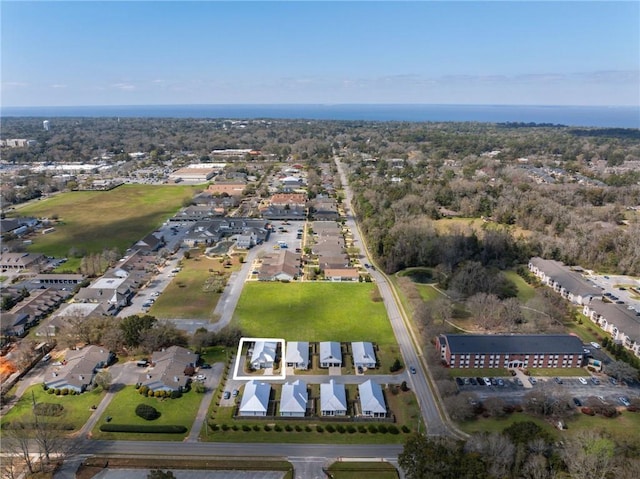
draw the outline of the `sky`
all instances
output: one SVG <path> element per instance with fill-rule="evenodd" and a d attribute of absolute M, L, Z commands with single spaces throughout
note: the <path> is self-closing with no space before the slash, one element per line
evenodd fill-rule
<path fill-rule="evenodd" d="M 0 0 L 0 106 L 29 106 L 233 104 L 310 104 L 387 103 L 527 105 L 615 105 L 636 106 L 640 104 L 640 2 L 634 1 L 516 1 L 316 1 L 136 1 L 48 1 Z"/>

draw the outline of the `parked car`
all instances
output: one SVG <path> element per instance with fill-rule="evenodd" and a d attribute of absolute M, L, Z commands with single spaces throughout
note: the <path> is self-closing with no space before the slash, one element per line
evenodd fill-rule
<path fill-rule="evenodd" d="M 534 385 L 535 385 L 537 381 L 536 380 L 534 377 L 529 377 L 528 379 L 531 384 Z"/>
<path fill-rule="evenodd" d="M 627 397 L 622 396 L 617 399 L 620 401 L 621 405 L 622 404 L 627 407 L 629 407 L 631 404 Z"/>
<path fill-rule="evenodd" d="M 491 382 L 490 378 L 486 377 L 483 377 L 483 379 L 485 383 L 486 386 L 491 386 Z"/>
<path fill-rule="evenodd" d="M 206 376 L 201 374 L 199 374 L 196 376 L 196 380 L 201 381 L 202 381 L 206 380 Z"/>
<path fill-rule="evenodd" d="M 203 363 L 200 367 L 202 369 L 211 369 L 211 365 L 207 363 Z"/>
<path fill-rule="evenodd" d="M 234 389 L 232 395 L 234 398 L 238 396 L 239 392 L 237 389 Z"/>
<path fill-rule="evenodd" d="M 563 384 L 563 380 L 561 378 L 557 377 L 555 377 L 554 380 L 557 384 Z"/>
<path fill-rule="evenodd" d="M 464 378 L 463 381 L 465 385 L 470 385 L 470 379 L 468 378 Z"/>
<path fill-rule="evenodd" d="M 491 385 L 496 386 L 498 385 L 498 382 L 496 378 L 491 378 Z"/>
<path fill-rule="evenodd" d="M 514 380 L 516 384 L 516 385 L 521 386 L 523 385 L 522 380 L 521 382 L 520 378 L 515 378 L 515 380 Z"/>
<path fill-rule="evenodd" d="M 223 399 L 227 400 L 230 399 L 231 395 L 232 394 L 228 391 L 225 391 L 223 395 Z"/>
<path fill-rule="evenodd" d="M 471 385 L 477 385 L 477 380 L 473 377 L 472 377 L 468 380 L 470 380 Z"/>
<path fill-rule="evenodd" d="M 600 344 L 599 344 L 596 342 L 591 342 L 590 345 L 596 349 L 600 349 L 601 348 Z"/>
<path fill-rule="evenodd" d="M 503 380 L 504 379 L 498 378 L 497 381 L 497 385 L 501 387 L 503 387 L 505 384 Z"/>
<path fill-rule="evenodd" d="M 617 383 L 618 383 L 616 379 L 612 377 L 609 377 L 609 382 L 613 385 L 617 385 Z"/>
<path fill-rule="evenodd" d="M 479 385 L 484 385 L 486 384 L 483 378 L 481 377 L 477 377 L 476 379 Z"/>
<path fill-rule="evenodd" d="M 464 383 L 462 379 L 463 378 L 457 377 L 456 376 L 455 380 L 457 384 L 457 385 L 462 386 Z"/>
<path fill-rule="evenodd" d="M 573 399 L 573 403 L 574 403 L 576 407 L 581 407 L 582 405 L 582 403 L 578 398 L 574 397 Z"/>
<path fill-rule="evenodd" d="M 595 377 L 591 377 L 591 382 L 595 385 L 599 385 L 600 383 L 599 379 Z"/>
<path fill-rule="evenodd" d="M 587 385 L 587 380 L 583 377 L 579 377 L 578 379 L 581 384 L 586 385 Z"/>

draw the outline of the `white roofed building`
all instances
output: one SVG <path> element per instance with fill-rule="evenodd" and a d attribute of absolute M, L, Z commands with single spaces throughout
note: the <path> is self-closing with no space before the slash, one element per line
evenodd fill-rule
<path fill-rule="evenodd" d="M 306 383 L 300 380 L 297 380 L 291 383 L 287 383 L 283 384 L 279 409 L 281 416 L 296 417 L 304 417 L 306 413 L 308 400 L 308 393 Z"/>
<path fill-rule="evenodd" d="M 267 383 L 256 381 L 249 381 L 245 386 L 239 410 L 239 416 L 266 416 L 268 411 L 269 401 L 271 390 L 271 386 Z"/>

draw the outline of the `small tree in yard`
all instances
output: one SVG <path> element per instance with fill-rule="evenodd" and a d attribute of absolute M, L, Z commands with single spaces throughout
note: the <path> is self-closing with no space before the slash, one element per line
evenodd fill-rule
<path fill-rule="evenodd" d="M 147 479 L 175 479 L 175 476 L 172 471 L 152 470 L 147 474 Z"/>
<path fill-rule="evenodd" d="M 153 407 L 149 405 L 145 404 L 139 404 L 136 408 L 135 412 L 137 416 L 138 416 L 146 420 L 154 420 L 160 417 L 160 412 Z"/>

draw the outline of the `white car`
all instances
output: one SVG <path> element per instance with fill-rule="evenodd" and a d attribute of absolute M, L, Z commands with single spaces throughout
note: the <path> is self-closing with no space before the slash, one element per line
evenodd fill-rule
<path fill-rule="evenodd" d="M 578 378 L 581 384 L 586 385 L 587 385 L 587 380 L 585 378 L 581 377 Z"/>
<path fill-rule="evenodd" d="M 206 380 L 206 376 L 201 374 L 200 374 L 196 376 L 196 380 L 201 381 L 202 381 Z"/>
<path fill-rule="evenodd" d="M 600 344 L 599 344 L 596 342 L 591 342 L 590 345 L 596 349 L 600 349 L 601 348 Z"/>

